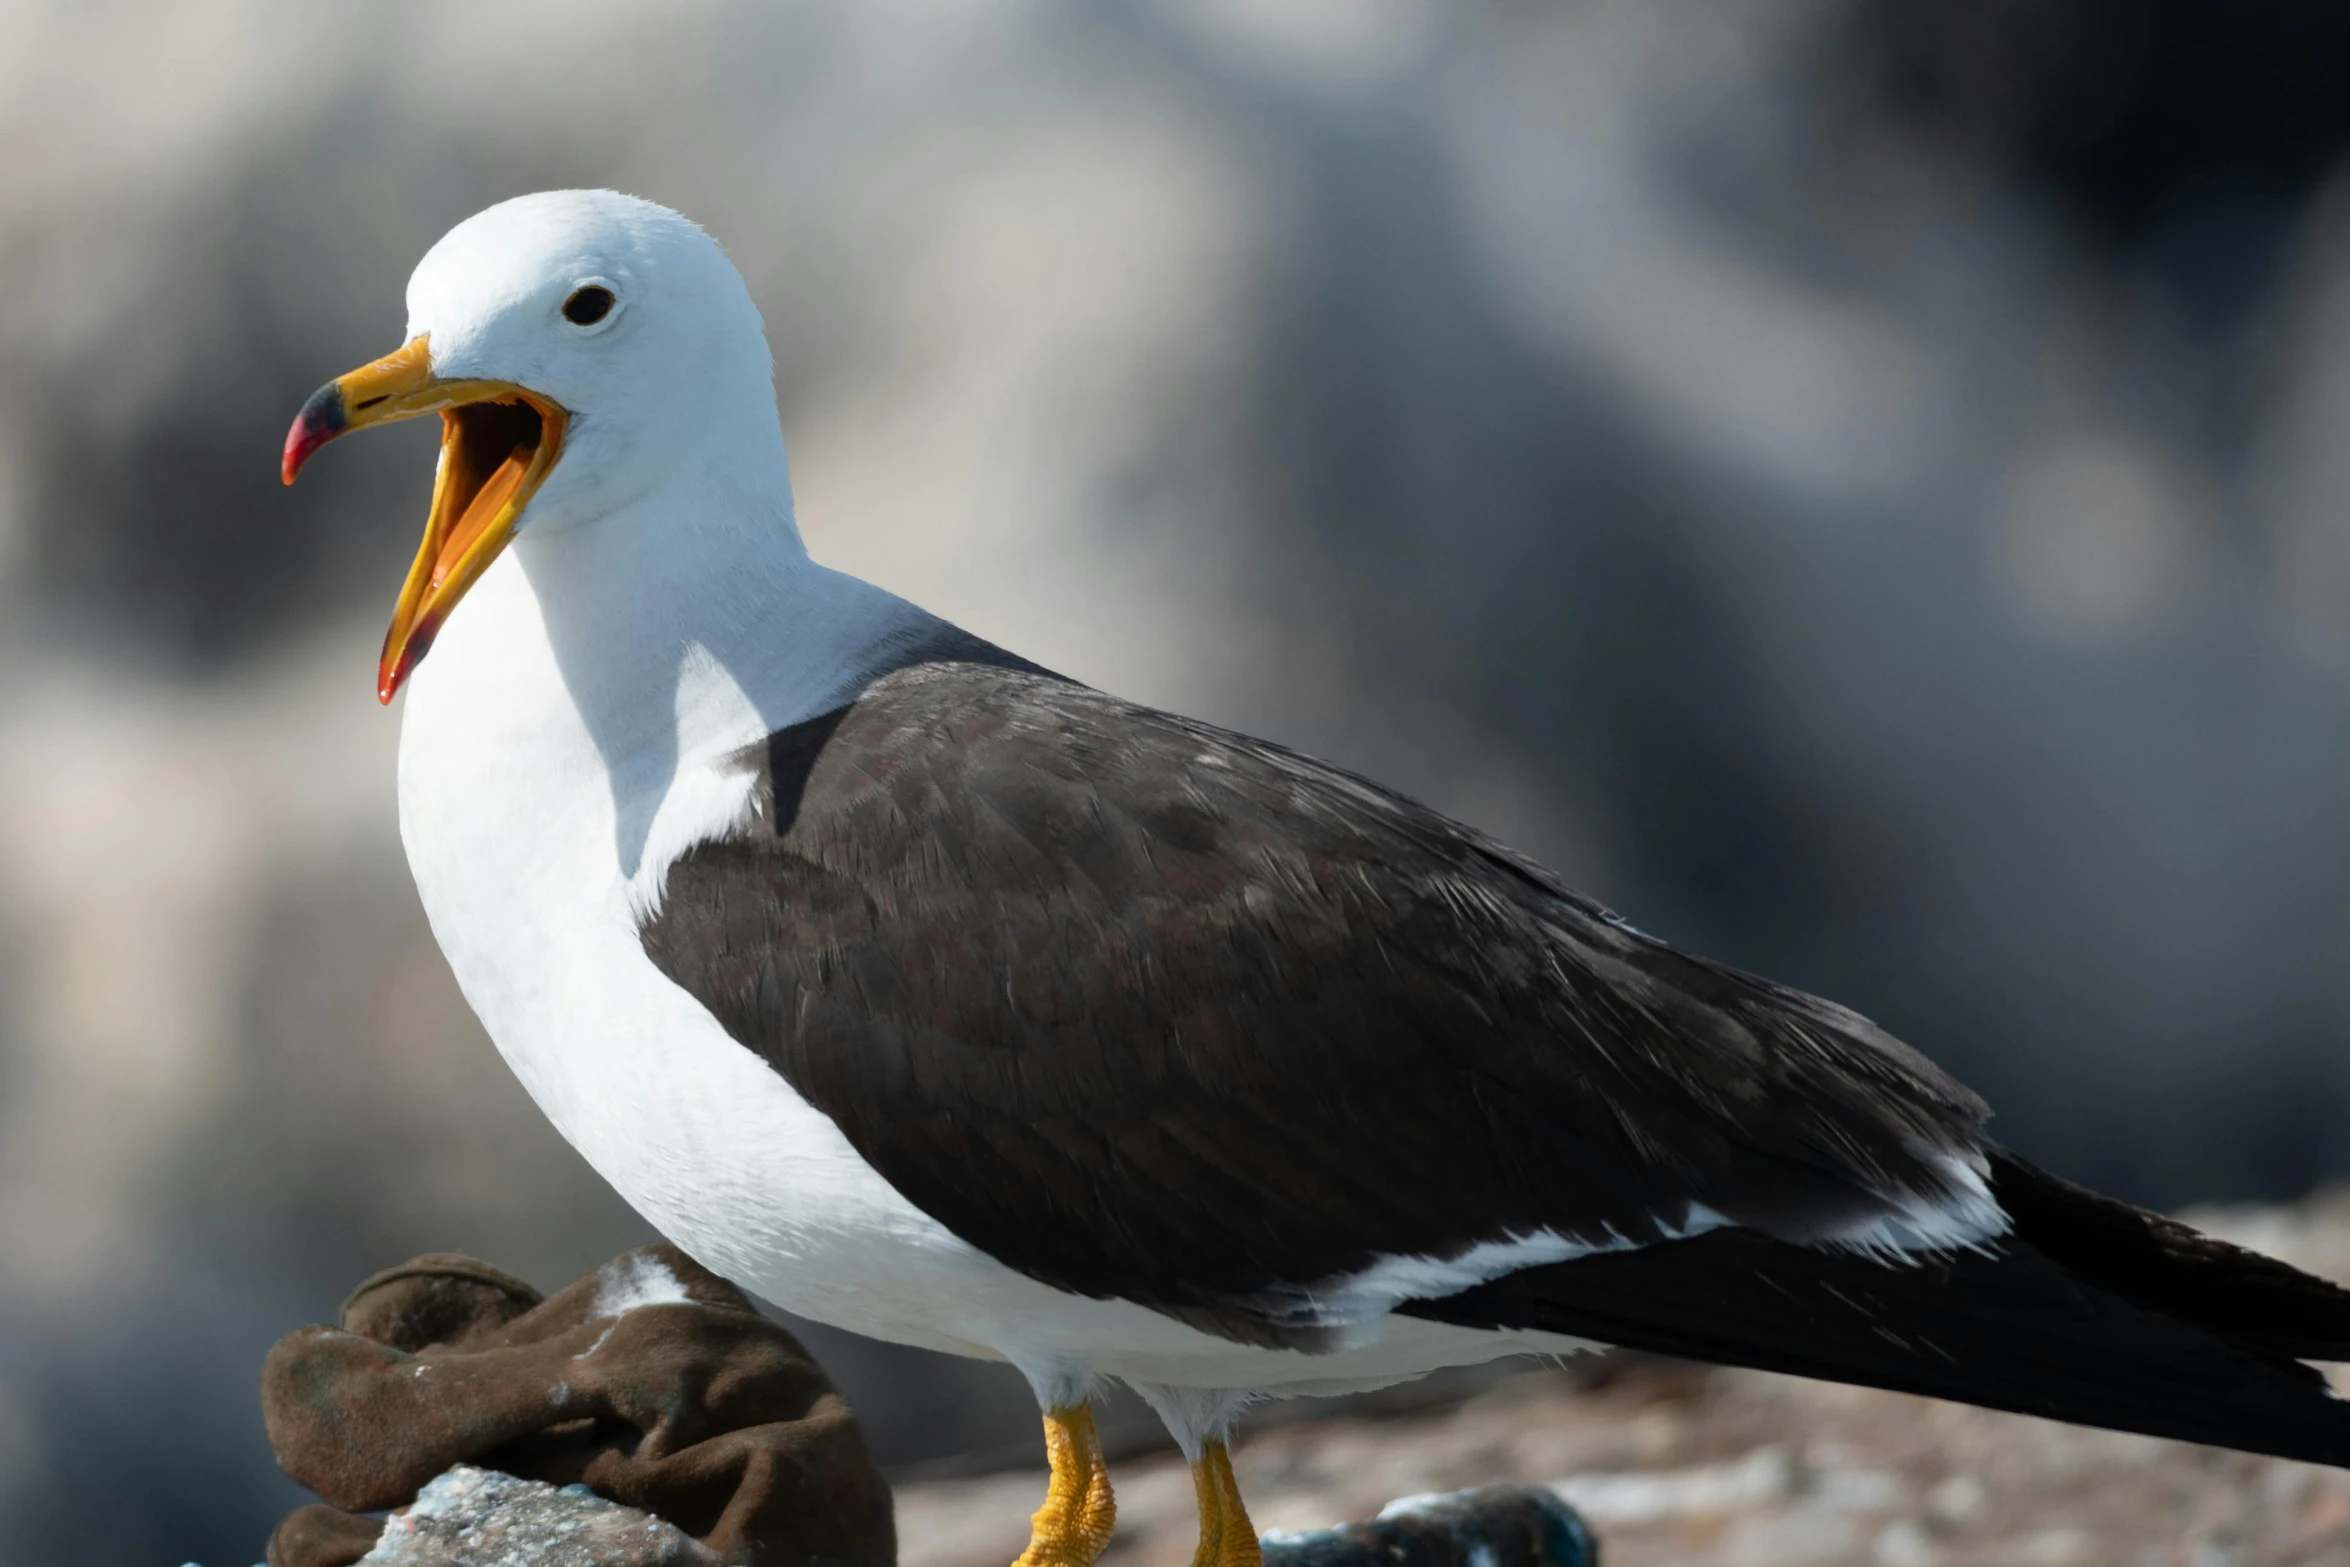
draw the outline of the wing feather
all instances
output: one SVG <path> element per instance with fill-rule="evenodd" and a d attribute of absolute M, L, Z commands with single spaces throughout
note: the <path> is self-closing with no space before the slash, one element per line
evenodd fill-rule
<path fill-rule="evenodd" d="M 1245 1337 L 1300 1343 L 1300 1294 L 1393 1257 L 1454 1258 L 1482 1243 L 1544 1233 L 1597 1249 L 1668 1238 L 1714 1215 L 1785 1242 L 1835 1242 L 1947 1210 L 1997 1218 L 1981 1188 L 1983 1106 L 1972 1094 L 1856 1013 L 1665 947 L 1484 836 L 1366 780 L 1295 753 L 998 660 L 918 662 L 878 679 L 849 707 L 773 737 L 760 761 L 773 805 L 760 824 L 682 856 L 641 936 L 650 957 L 821 1110 L 898 1190 L 974 1245 L 1059 1288 L 1143 1302 Z"/>

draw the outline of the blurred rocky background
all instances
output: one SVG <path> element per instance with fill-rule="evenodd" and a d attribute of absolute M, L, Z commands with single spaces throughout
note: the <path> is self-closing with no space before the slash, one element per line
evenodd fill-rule
<path fill-rule="evenodd" d="M 467 1016 L 416 909 L 395 837 L 391 768 L 397 721 L 370 699 L 373 653 L 427 502 L 433 436 L 420 426 L 336 450 L 293 492 L 275 483 L 283 427 L 316 383 L 398 343 L 405 272 L 448 225 L 493 200 L 548 185 L 612 184 L 688 210 L 729 247 L 768 314 L 805 530 L 816 551 L 1088 681 L 1334 755 L 1520 843 L 1662 935 L 1857 1004 L 1985 1090 L 2007 1140 L 2061 1172 L 2154 1204 L 2291 1196 L 2350 1160 L 2350 10 L 2313 0 L 730 0 L 428 0 L 382 8 L 230 0 L 0 0 L 0 1561 L 245 1562 L 294 1495 L 270 1468 L 253 1392 L 265 1346 L 392 1258 L 458 1248 L 560 1283 L 646 1233 L 543 1124 Z M 1031 1407 L 1010 1374 L 808 1332 L 890 1465 L 955 1464 L 1033 1443 Z"/>

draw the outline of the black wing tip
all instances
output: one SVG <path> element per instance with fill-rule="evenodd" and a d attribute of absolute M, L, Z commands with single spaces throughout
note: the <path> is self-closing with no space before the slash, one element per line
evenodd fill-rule
<path fill-rule="evenodd" d="M 2012 1219 L 2015 1234 L 2068 1270 L 2132 1299 L 2262 1353 L 2299 1360 L 2350 1362 L 2350 1290 L 2281 1261 L 2194 1229 L 2181 1221 L 2118 1201 L 2046 1172 L 2005 1149 L 1992 1149 L 1992 1185 L 1995 1196 Z"/>
<path fill-rule="evenodd" d="M 1987 1408 L 2350 1469 L 2350 1409 L 2317 1369 L 2269 1346 L 2250 1343 L 2114 1289 L 2013 1235 L 1995 1254 L 1957 1253 L 1902 1268 L 1726 1229 L 1668 1245 L 1535 1268 L 1445 1300 L 1411 1303 L 1404 1311 L 1461 1325 L 1557 1333 L 1684 1358 L 1937 1397 Z"/>

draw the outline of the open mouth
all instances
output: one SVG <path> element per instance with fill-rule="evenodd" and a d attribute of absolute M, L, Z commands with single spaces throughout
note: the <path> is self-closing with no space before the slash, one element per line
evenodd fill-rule
<path fill-rule="evenodd" d="M 490 395 L 440 408 L 443 425 L 442 453 L 424 536 L 396 607 L 379 666 L 378 699 L 388 702 L 429 650 L 448 613 L 505 546 L 520 515 L 559 457 L 567 416 L 559 406 L 519 388 L 501 385 Z M 353 413 L 364 417 L 364 407 L 354 403 Z"/>
<path fill-rule="evenodd" d="M 561 411 L 522 394 L 460 405 L 443 411 L 442 456 L 422 553 L 432 560 L 424 586 L 427 593 L 438 593 L 500 517 L 518 514 L 551 467 L 560 443 Z"/>
<path fill-rule="evenodd" d="M 560 457 L 568 416 L 560 405 L 511 381 L 441 377 L 433 372 L 428 336 L 419 335 L 395 352 L 325 384 L 305 403 L 287 436 L 280 472 L 289 485 L 318 448 L 352 430 L 438 412 L 443 420 L 442 452 L 423 539 L 400 594 L 379 665 L 378 698 L 387 703 L 422 659 L 449 613 L 505 546 L 525 509 Z"/>

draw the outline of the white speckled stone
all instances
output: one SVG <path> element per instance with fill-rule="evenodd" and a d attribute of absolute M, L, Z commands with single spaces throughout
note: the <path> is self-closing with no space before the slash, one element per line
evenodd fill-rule
<path fill-rule="evenodd" d="M 689 1567 L 717 1567 L 721 1559 L 666 1521 L 598 1497 L 580 1486 L 559 1487 L 460 1464 L 426 1485 L 413 1505 L 390 1515 L 381 1538 L 363 1561 L 405 1567 Z"/>

